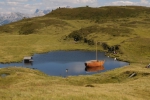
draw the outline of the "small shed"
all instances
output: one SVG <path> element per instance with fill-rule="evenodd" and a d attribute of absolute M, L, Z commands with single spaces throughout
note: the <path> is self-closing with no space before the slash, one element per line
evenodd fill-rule
<path fill-rule="evenodd" d="M 24 57 L 24 63 L 29 63 L 33 62 L 33 57 L 31 56 L 29 57 Z"/>

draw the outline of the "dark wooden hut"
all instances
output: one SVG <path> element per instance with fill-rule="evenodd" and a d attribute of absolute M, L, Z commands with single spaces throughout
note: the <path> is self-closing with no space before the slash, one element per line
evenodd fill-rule
<path fill-rule="evenodd" d="M 32 56 L 30 57 L 24 57 L 24 63 L 29 63 L 33 62 L 33 57 Z"/>

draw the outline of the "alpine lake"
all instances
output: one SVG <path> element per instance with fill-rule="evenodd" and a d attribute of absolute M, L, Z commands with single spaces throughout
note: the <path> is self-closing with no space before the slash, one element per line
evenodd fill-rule
<path fill-rule="evenodd" d="M 104 66 L 99 67 L 95 68 L 90 68 L 90 69 L 85 67 L 85 62 L 90 60 L 94 60 L 96 55 L 95 52 L 96 51 L 55 51 L 51 52 L 42 54 L 34 54 L 32 57 L 33 62 L 27 63 L 24 62 L 24 59 L 22 62 L 18 63 L 0 64 L 0 68 L 8 67 L 12 66 L 21 67 L 25 67 L 42 71 L 43 72 L 48 75 L 53 76 L 59 76 L 63 77 L 72 76 L 85 75 L 89 75 L 103 72 L 117 68 L 122 67 L 128 65 L 129 65 L 129 63 L 120 61 L 114 60 L 114 58 L 111 58 L 104 55 L 106 54 L 102 52 L 98 52 L 97 54 L 98 60 L 105 60 Z"/>

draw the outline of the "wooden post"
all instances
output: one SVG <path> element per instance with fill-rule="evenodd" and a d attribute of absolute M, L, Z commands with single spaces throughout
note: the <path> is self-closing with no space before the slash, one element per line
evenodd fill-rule
<path fill-rule="evenodd" d="M 130 78 L 136 76 L 136 73 L 132 73 L 129 77 Z"/>
<path fill-rule="evenodd" d="M 66 77 L 68 77 L 68 69 L 66 69 Z"/>

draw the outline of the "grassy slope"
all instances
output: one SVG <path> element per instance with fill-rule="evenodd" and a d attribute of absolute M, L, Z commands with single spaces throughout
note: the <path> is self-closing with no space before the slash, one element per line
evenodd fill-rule
<path fill-rule="evenodd" d="M 24 20 L 0 27 L 0 62 L 6 63 L 7 62 L 16 62 L 21 61 L 24 56 L 32 55 L 35 53 L 40 53 L 47 52 L 53 50 L 73 50 L 77 49 L 84 50 L 94 50 L 96 46 L 91 46 L 81 42 L 76 43 L 71 39 L 65 37 L 74 31 L 78 31 L 82 29 L 88 30 L 88 27 L 97 26 L 101 29 L 104 31 L 99 30 L 95 30 L 92 34 L 87 35 L 86 38 L 91 39 L 95 41 L 104 42 L 111 46 L 116 45 L 121 45 L 120 49 L 122 53 L 115 55 L 109 54 L 123 60 L 131 62 L 131 65 L 103 73 L 95 75 L 85 76 L 78 76 L 65 78 L 57 77 L 50 77 L 45 75 L 38 71 L 30 69 L 22 68 L 4 68 L 0 69 L 0 88 L 0 98 L 6 100 L 11 100 L 9 99 L 18 100 L 26 99 L 41 100 L 41 99 L 48 100 L 50 99 L 55 100 L 71 100 L 69 99 L 78 100 L 95 100 L 99 99 L 112 100 L 146 100 L 150 99 L 149 92 L 150 94 L 150 86 L 149 82 L 150 74 L 150 70 L 144 67 L 150 62 L 150 33 L 149 35 L 150 19 L 147 12 L 148 7 L 144 13 L 143 7 L 136 7 L 139 9 L 136 13 L 141 11 L 138 16 L 134 17 L 135 15 L 131 12 L 127 10 L 126 11 L 131 17 L 125 15 L 115 18 L 117 19 L 112 18 L 120 9 L 111 11 L 116 11 L 107 17 L 108 18 L 102 20 L 96 17 L 91 17 L 84 18 L 89 15 L 83 15 L 79 14 L 73 19 L 67 17 L 60 16 L 56 16 L 54 10 L 52 15 L 47 15 L 43 17 L 39 17 L 31 19 L 24 19 Z M 129 33 L 123 33 L 122 28 L 132 29 Z M 130 79 L 129 77 L 134 71 L 137 75 Z M 8 74 L 8 76 L 2 77 L 3 74 Z M 60 10 L 67 10 L 65 9 L 57 9 L 56 12 Z M 101 46 L 99 46 L 98 49 L 103 50 Z M 29 35 L 19 35 L 21 34 L 31 34 Z M 96 15 L 102 18 L 104 16 Z M 83 11 L 85 10 L 79 10 L 76 12 Z M 92 11 L 98 11 L 97 10 L 89 10 Z M 103 9 L 108 9 L 109 7 Z M 125 36 L 121 34 L 126 34 Z M 132 7 L 129 9 L 133 9 Z M 88 8 L 88 10 L 92 8 Z M 130 14 L 132 13 L 132 17 Z"/>
<path fill-rule="evenodd" d="M 71 100 L 69 99 L 77 100 L 75 99 L 82 100 L 95 100 L 99 99 L 99 100 L 103 99 L 108 100 L 147 100 L 150 98 L 149 95 L 150 91 L 149 89 L 150 87 L 149 82 L 150 75 L 149 71 L 145 68 L 145 69 L 140 67 L 142 66 L 138 64 L 135 65 L 137 66 L 133 65 L 121 68 L 107 72 L 101 74 L 86 76 L 71 76 L 67 78 L 55 77 L 50 77 L 45 75 L 38 71 L 30 69 L 24 68 L 4 68 L 0 70 L 0 73 L 5 73 L 9 74 L 8 76 L 0 78 L 1 83 L 0 84 L 1 89 L 0 90 L 0 98 L 6 100 L 12 99 L 13 100 L 24 100 L 28 99 L 33 100 L 51 100 L 49 99 L 56 100 Z M 129 75 L 134 72 L 138 73 L 137 74 L 137 76 L 129 79 Z"/>

